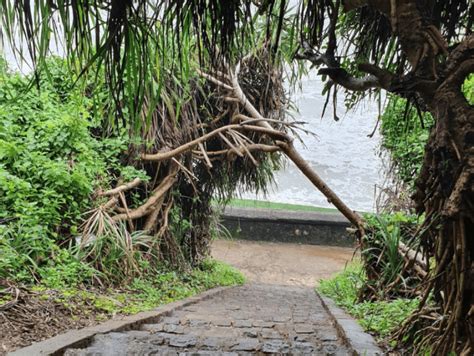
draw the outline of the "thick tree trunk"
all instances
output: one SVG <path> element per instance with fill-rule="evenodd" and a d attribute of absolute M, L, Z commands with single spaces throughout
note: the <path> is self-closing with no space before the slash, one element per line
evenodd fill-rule
<path fill-rule="evenodd" d="M 417 183 L 417 192 L 414 197 L 419 211 L 426 214 L 426 224 L 430 226 L 428 233 L 422 240 L 427 256 L 434 256 L 436 264 L 427 293 L 432 292 L 441 309 L 441 313 L 444 317 L 438 326 L 440 333 L 432 340 L 433 354 L 445 354 L 449 351 L 454 350 L 472 355 L 474 344 L 474 107 L 470 106 L 461 91 L 461 86 L 467 75 L 474 72 L 474 36 L 471 36 L 456 48 L 447 59 L 441 82 L 428 105 L 436 121 L 428 142 L 421 174 Z"/>

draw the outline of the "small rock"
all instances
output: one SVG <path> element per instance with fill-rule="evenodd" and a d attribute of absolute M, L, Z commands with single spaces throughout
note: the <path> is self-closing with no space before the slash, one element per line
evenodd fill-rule
<path fill-rule="evenodd" d="M 184 328 L 178 325 L 174 324 L 166 324 L 165 326 L 164 324 L 163 331 L 164 331 L 168 333 L 179 334 L 183 334 L 184 332 Z"/>
<path fill-rule="evenodd" d="M 158 335 L 151 335 L 148 342 L 153 345 L 163 345 L 165 342 L 165 337 Z"/>
<path fill-rule="evenodd" d="M 182 335 L 183 336 L 178 336 L 170 338 L 169 343 L 170 346 L 183 348 L 195 346 L 197 342 L 196 338 L 194 336 Z"/>
<path fill-rule="evenodd" d="M 315 332 L 313 325 L 301 324 L 296 324 L 294 328 L 296 333 L 301 334 L 310 334 Z"/>
<path fill-rule="evenodd" d="M 320 340 L 323 341 L 337 341 L 338 339 L 337 335 L 333 334 L 324 334 L 320 336 Z"/>
<path fill-rule="evenodd" d="M 259 347 L 259 342 L 257 339 L 251 338 L 246 338 L 248 339 L 243 339 L 237 340 L 237 344 L 232 348 L 232 350 L 237 351 L 258 351 Z"/>
<path fill-rule="evenodd" d="M 197 319 L 190 319 L 189 322 L 189 326 L 194 327 L 199 327 L 206 326 L 210 323 L 208 321 Z"/>
<path fill-rule="evenodd" d="M 204 339 L 203 339 L 201 343 L 202 347 L 210 349 L 218 349 L 221 345 L 222 341 L 220 338 L 216 337 L 208 337 Z"/>
<path fill-rule="evenodd" d="M 230 327 L 232 325 L 232 321 L 229 319 L 218 319 L 213 322 L 214 325 L 222 327 Z"/>
<path fill-rule="evenodd" d="M 246 330 L 244 333 L 243 332 L 244 336 L 252 338 L 256 338 L 258 337 L 258 333 L 256 329 L 250 329 Z"/>
<path fill-rule="evenodd" d="M 296 324 L 306 324 L 308 323 L 308 319 L 305 317 L 297 317 L 293 318 L 293 323 Z"/>
<path fill-rule="evenodd" d="M 270 322 L 261 320 L 256 320 L 252 322 L 252 324 L 254 327 L 271 328 L 274 326 L 275 326 L 275 324 L 274 322 Z"/>
<path fill-rule="evenodd" d="M 234 327 L 241 328 L 250 327 L 252 326 L 252 322 L 249 320 L 235 320 L 233 324 Z"/>
<path fill-rule="evenodd" d="M 288 353 L 289 349 L 289 345 L 281 340 L 267 340 L 263 345 L 261 349 L 262 352 L 269 353 Z"/>
<path fill-rule="evenodd" d="M 180 325 L 180 319 L 175 317 L 164 317 L 161 322 L 164 324 Z"/>
<path fill-rule="evenodd" d="M 314 348 L 312 344 L 308 342 L 304 342 L 297 341 L 293 342 L 292 347 L 293 348 L 298 351 L 306 353 L 310 353 L 314 351 Z"/>
<path fill-rule="evenodd" d="M 146 331 L 153 333 L 164 331 L 163 330 L 164 325 L 160 323 L 161 324 L 144 324 L 141 326 L 141 330 Z"/>
<path fill-rule="evenodd" d="M 260 334 L 263 339 L 281 339 L 281 334 L 276 331 L 272 329 L 265 329 L 267 328 L 260 330 Z"/>
<path fill-rule="evenodd" d="M 334 354 L 337 350 L 337 346 L 333 344 L 328 344 L 323 346 L 323 349 L 326 354 Z"/>

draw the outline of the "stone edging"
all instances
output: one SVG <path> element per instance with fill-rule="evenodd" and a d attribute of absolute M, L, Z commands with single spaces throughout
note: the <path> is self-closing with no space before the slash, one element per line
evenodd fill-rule
<path fill-rule="evenodd" d="M 38 342 L 24 348 L 19 349 L 8 354 L 8 355 L 13 356 L 52 355 L 62 355 L 67 348 L 80 348 L 86 346 L 95 335 L 111 332 L 131 330 L 136 328 L 142 324 L 156 322 L 162 317 L 170 315 L 173 311 L 181 309 L 185 307 L 210 298 L 220 294 L 224 291 L 234 287 L 218 287 L 188 298 L 167 304 L 150 311 L 141 312 L 134 315 L 126 316 L 121 319 L 113 319 L 97 325 L 76 330 L 72 330 L 41 342 Z"/>
<path fill-rule="evenodd" d="M 312 225 L 332 225 L 348 227 L 352 224 L 337 210 L 324 212 L 312 211 L 297 211 L 265 208 L 235 207 L 227 206 L 222 213 L 222 217 L 235 218 L 244 218 L 248 220 L 259 221 L 286 222 L 284 223 L 300 224 L 302 223 Z"/>
<path fill-rule="evenodd" d="M 333 321 L 336 328 L 340 336 L 348 347 L 349 347 L 354 355 L 365 355 L 369 356 L 384 355 L 384 352 L 377 345 L 373 337 L 369 334 L 363 331 L 362 327 L 351 317 L 341 309 L 335 305 L 335 303 L 330 299 L 321 295 L 316 292 L 317 295 L 320 299 L 324 307 Z"/>

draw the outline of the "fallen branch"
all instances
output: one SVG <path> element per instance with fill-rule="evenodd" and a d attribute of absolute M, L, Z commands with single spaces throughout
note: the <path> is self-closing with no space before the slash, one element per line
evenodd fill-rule
<path fill-rule="evenodd" d="M 164 196 L 165 195 L 161 196 L 153 207 L 153 208 L 152 212 L 148 215 L 146 222 L 143 229 L 146 232 L 150 232 L 153 228 L 156 222 L 160 212 L 160 210 L 163 204 L 164 200 Z"/>
<path fill-rule="evenodd" d="M 199 147 L 202 154 L 205 160 L 208 167 L 210 168 L 214 167 L 213 166 L 205 149 L 202 143 L 199 143 Z"/>
<path fill-rule="evenodd" d="M 297 152 L 292 143 L 292 139 L 287 139 L 282 141 L 275 141 L 276 145 L 280 147 L 285 154 L 290 158 L 306 177 L 315 185 L 315 187 L 325 195 L 329 202 L 333 204 L 347 219 L 357 227 L 361 236 L 365 234 L 363 219 L 355 212 L 350 209 L 327 185 L 317 174 L 303 157 Z M 239 99 L 242 105 L 248 113 L 258 120 L 256 124 L 269 130 L 274 130 L 259 112 L 247 99 L 240 86 L 238 79 L 240 68 L 240 64 L 238 64 L 232 77 L 233 91 L 234 95 Z"/>
<path fill-rule="evenodd" d="M 171 159 L 178 155 L 188 151 L 200 143 L 202 143 L 220 134 L 229 130 L 241 130 L 252 131 L 266 134 L 274 139 L 291 140 L 285 133 L 275 130 L 269 125 L 266 127 L 238 124 L 233 124 L 229 125 L 223 126 L 208 133 L 200 137 L 167 152 L 160 152 L 153 154 L 142 154 L 141 159 L 149 161 L 161 161 Z"/>
<path fill-rule="evenodd" d="M 250 144 L 252 145 L 247 145 L 245 146 L 248 151 L 258 151 L 270 153 L 276 152 L 281 150 L 279 146 L 274 145 L 256 144 Z M 228 154 L 233 150 L 227 149 L 223 149 L 225 150 L 211 151 L 206 151 L 207 156 L 213 156 L 224 155 Z M 242 154 L 245 150 L 241 147 L 238 148 Z M 197 151 L 193 151 L 193 153 L 198 154 L 202 152 Z"/>
<path fill-rule="evenodd" d="M 150 208 L 157 203 L 157 202 L 173 185 L 175 181 L 176 177 L 176 172 L 169 175 L 163 179 L 159 186 L 154 190 L 150 198 L 142 205 L 136 209 L 129 211 L 129 214 L 125 213 L 116 215 L 111 218 L 115 221 L 119 221 L 129 219 L 136 219 L 144 216 L 148 213 Z"/>
<path fill-rule="evenodd" d="M 195 146 L 206 141 L 222 132 L 226 131 L 230 129 L 237 129 L 241 126 L 235 124 L 233 125 L 227 125 L 214 130 L 200 137 L 178 147 L 169 151 L 165 152 L 160 152 L 153 154 L 142 154 L 141 159 L 149 161 L 161 161 L 165 160 L 170 159 L 191 149 Z"/>
<path fill-rule="evenodd" d="M 398 249 L 401 254 L 405 257 L 411 261 L 412 261 L 418 265 L 426 271 L 427 269 L 426 261 L 425 261 L 421 258 L 420 254 L 415 251 L 407 246 L 402 242 L 399 242 Z"/>
<path fill-rule="evenodd" d="M 220 138 L 226 143 L 235 154 L 241 157 L 245 156 L 236 148 L 234 144 L 233 144 L 221 133 L 219 133 Z"/>
<path fill-rule="evenodd" d="M 117 197 L 113 197 L 110 199 L 105 203 L 100 206 L 100 209 L 104 211 L 106 211 L 112 208 L 117 204 L 118 200 L 118 198 Z"/>

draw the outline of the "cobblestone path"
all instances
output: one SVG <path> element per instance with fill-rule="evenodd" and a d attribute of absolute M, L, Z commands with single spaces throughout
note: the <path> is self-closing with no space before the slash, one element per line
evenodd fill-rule
<path fill-rule="evenodd" d="M 314 291 L 309 287 L 251 284 L 227 290 L 220 294 L 211 298 L 175 311 L 170 316 L 162 318 L 157 324 L 145 324 L 138 330 L 97 335 L 87 349 L 72 349 L 65 351 L 67 356 L 92 355 L 96 356 L 137 355 L 239 355 L 262 354 L 323 355 L 349 355 L 348 350 L 337 337 L 336 331 Z"/>

